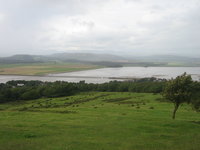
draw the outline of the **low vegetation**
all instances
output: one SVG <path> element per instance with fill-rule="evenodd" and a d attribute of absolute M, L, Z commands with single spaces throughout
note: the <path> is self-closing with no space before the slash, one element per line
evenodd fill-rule
<path fill-rule="evenodd" d="M 182 104 L 175 122 L 169 116 L 173 107 L 173 104 L 166 101 L 159 101 L 163 97 L 159 94 L 123 92 L 83 92 L 72 96 L 53 98 L 43 98 L 35 100 L 23 101 L 17 101 L 0 104 L 0 126 L 0 150 L 25 150 L 29 149 L 36 150 L 62 150 L 66 149 L 73 150 L 86 150 L 90 149 L 97 150 L 101 149 L 118 150 L 130 149 L 137 150 L 167 150 L 171 149 L 182 150 L 186 150 L 190 149 L 195 150 L 199 150 L 200 145 L 199 141 L 200 137 L 200 125 L 199 121 L 200 117 L 198 112 L 193 111 L 187 104 Z"/>

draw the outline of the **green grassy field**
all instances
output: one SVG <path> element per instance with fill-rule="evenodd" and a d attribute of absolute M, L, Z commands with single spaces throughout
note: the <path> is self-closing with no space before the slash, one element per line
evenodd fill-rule
<path fill-rule="evenodd" d="M 4 74 L 17 75 L 44 75 L 49 73 L 53 73 L 68 72 L 86 70 L 91 69 L 95 69 L 101 67 L 99 66 L 89 64 L 71 63 L 26 63 L 24 64 L 0 64 L 0 74 Z"/>
<path fill-rule="evenodd" d="M 50 98 L 28 101 L 15 102 L 3 104 L 0 105 L 0 150 L 79 150 L 200 150 L 200 114 L 195 112 L 186 104 L 181 106 L 178 111 L 176 120 L 171 120 L 171 113 L 173 108 L 173 104 L 166 102 L 161 102 L 157 100 L 161 97 L 159 94 L 131 93 L 113 93 L 92 92 L 88 93 L 83 93 L 73 96 L 58 98 Z"/>

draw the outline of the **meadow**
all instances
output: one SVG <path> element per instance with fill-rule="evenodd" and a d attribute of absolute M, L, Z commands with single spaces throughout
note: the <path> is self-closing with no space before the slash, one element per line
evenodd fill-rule
<path fill-rule="evenodd" d="M 0 64 L 0 75 L 43 75 L 51 73 L 69 72 L 76 71 L 86 70 L 91 69 L 95 69 L 100 67 L 98 66 L 89 64 L 73 63 L 54 62 L 48 62 L 50 63 L 30 63 L 12 64 Z"/>
<path fill-rule="evenodd" d="M 178 109 L 176 120 L 171 119 L 173 104 L 162 100 L 160 94 L 121 92 L 84 92 L 72 96 L 57 98 L 44 98 L 35 100 L 23 101 L 19 101 L 0 104 L 0 150 L 25 150 L 29 149 L 34 150 L 117 150 L 200 150 L 200 114 L 192 110 L 192 108 L 186 104 L 184 104 Z"/>

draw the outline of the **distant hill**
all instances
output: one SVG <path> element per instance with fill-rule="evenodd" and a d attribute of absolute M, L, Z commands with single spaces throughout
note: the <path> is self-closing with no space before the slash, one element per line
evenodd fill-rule
<path fill-rule="evenodd" d="M 103 54 L 87 53 L 59 53 L 55 54 L 49 56 L 53 59 L 55 59 L 65 61 L 71 60 L 84 61 L 91 62 L 108 61 L 112 61 L 110 62 L 114 61 L 114 62 L 118 61 L 120 61 L 118 62 L 127 60 L 126 58 L 115 55 L 107 54 Z"/>
<path fill-rule="evenodd" d="M 116 62 L 126 61 L 126 59 L 122 57 L 114 55 L 106 54 L 102 54 L 84 53 L 56 53 L 58 54 L 46 55 L 47 56 L 39 55 L 15 55 L 8 57 L 1 57 L 0 59 L 0 63 L 30 63 L 43 62 L 56 61 L 73 62 L 99 62 L 103 61 Z"/>
<path fill-rule="evenodd" d="M 200 61 L 200 58 L 188 57 L 183 56 L 169 55 L 151 55 L 153 56 L 148 56 L 134 57 L 134 56 L 130 58 L 137 60 L 144 61 L 163 62 L 187 62 Z"/>
<path fill-rule="evenodd" d="M 38 61 L 34 59 L 34 56 L 28 55 L 13 55 L 15 56 L 8 57 L 4 57 L 0 58 L 0 63 L 29 63 L 38 62 Z"/>
<path fill-rule="evenodd" d="M 195 58 L 178 56 L 170 55 L 165 55 L 145 56 L 138 57 L 136 56 L 121 56 L 109 54 L 84 53 L 55 53 L 57 54 L 45 55 L 16 55 L 9 57 L 1 57 L 0 59 L 0 63 L 2 64 L 23 63 L 32 63 L 53 62 L 72 62 L 87 63 L 104 66 L 110 67 L 131 66 L 147 66 L 145 67 L 152 66 L 200 66 L 200 58 Z"/>

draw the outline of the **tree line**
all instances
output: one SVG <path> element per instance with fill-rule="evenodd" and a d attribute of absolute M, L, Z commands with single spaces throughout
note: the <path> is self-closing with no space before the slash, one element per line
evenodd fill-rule
<path fill-rule="evenodd" d="M 55 97 L 68 96 L 73 95 L 80 92 L 87 92 L 91 91 L 104 92 L 131 92 L 152 93 L 161 93 L 165 84 L 166 80 L 158 80 L 155 78 L 142 78 L 144 79 L 140 79 L 133 81 L 113 81 L 106 83 L 99 84 L 89 83 L 85 83 L 85 81 L 81 81 L 77 83 L 73 83 L 61 81 L 52 82 L 32 81 L 26 81 L 22 80 L 14 81 L 8 81 L 8 82 L 4 84 L 0 84 L 0 101 L 1 103 L 6 102 L 20 100 L 31 100 L 40 98 L 45 97 Z"/>

